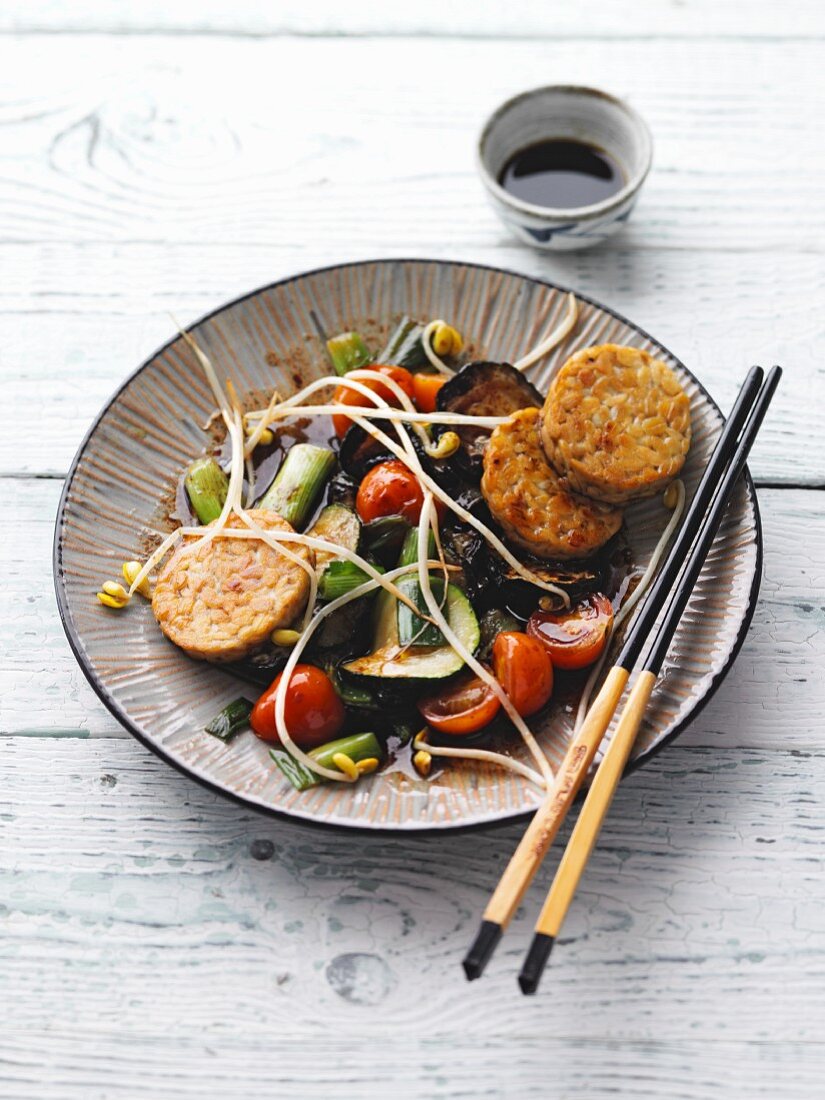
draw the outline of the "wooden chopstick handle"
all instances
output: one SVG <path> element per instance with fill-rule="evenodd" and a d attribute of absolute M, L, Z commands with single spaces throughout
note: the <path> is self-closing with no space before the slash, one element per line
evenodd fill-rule
<path fill-rule="evenodd" d="M 558 935 L 569 906 L 598 837 L 600 829 L 622 775 L 656 681 L 655 673 L 643 670 L 634 684 L 617 727 L 594 778 L 563 856 L 535 928 L 535 933 L 554 938 Z"/>
<path fill-rule="evenodd" d="M 484 912 L 484 920 L 505 929 L 511 920 L 567 813 L 587 772 L 611 720 L 628 680 L 629 671 L 620 666 L 613 666 L 592 705 L 579 732 L 571 742 L 549 792 L 539 807 L 502 876 Z"/>

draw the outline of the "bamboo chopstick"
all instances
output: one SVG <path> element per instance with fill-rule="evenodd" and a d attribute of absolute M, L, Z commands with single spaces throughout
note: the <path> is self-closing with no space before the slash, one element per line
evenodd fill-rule
<path fill-rule="evenodd" d="M 477 935 L 462 963 L 469 981 L 480 977 L 542 861 L 579 789 L 611 720 L 633 668 L 640 656 L 646 640 L 687 556 L 711 499 L 733 451 L 736 441 L 764 376 L 761 367 L 753 367 L 745 380 L 697 488 L 682 525 L 676 535 L 656 580 L 633 621 L 621 652 L 589 709 L 581 729 L 571 741 L 553 784 L 534 816 L 488 903 Z"/>
<path fill-rule="evenodd" d="M 663 620 L 656 631 L 647 657 L 627 701 L 618 725 L 595 776 L 555 876 L 535 929 L 535 935 L 518 979 L 523 994 L 534 993 L 596 840 L 629 756 L 666 654 L 692 592 L 782 373 L 780 367 L 773 367 L 752 409 L 738 445 L 668 603 Z"/>

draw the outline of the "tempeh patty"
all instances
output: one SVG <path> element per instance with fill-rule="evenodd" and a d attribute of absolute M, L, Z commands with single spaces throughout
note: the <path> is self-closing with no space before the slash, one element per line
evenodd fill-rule
<path fill-rule="evenodd" d="M 494 430 L 483 457 L 484 472 L 481 487 L 491 512 L 511 542 L 542 559 L 572 559 L 586 557 L 598 549 L 618 531 L 622 522 L 622 510 L 592 501 L 570 492 L 548 462 L 542 447 L 539 432 L 540 410 L 532 408 L 518 411 Z"/>
<path fill-rule="evenodd" d="M 580 350 L 564 364 L 552 384 L 542 412 L 541 438 L 548 460 L 573 489 L 604 502 L 618 504 L 653 495 L 667 486 L 680 473 L 691 442 L 690 403 L 672 369 L 640 349 L 607 344 Z"/>
<path fill-rule="evenodd" d="M 259 539 L 216 538 L 193 550 L 184 545 L 179 547 L 163 568 L 154 587 L 152 609 L 164 635 L 194 658 L 215 662 L 236 660 L 258 649 L 275 629 L 290 625 L 305 607 L 309 592 L 309 578 L 303 568 Z M 262 529 L 293 532 L 291 525 L 274 512 L 255 509 L 248 513 Z M 312 550 L 291 541 L 285 548 L 312 565 Z M 242 528 L 246 526 L 239 517 L 233 515 L 227 520 L 226 527 Z M 192 536 L 185 541 L 190 545 L 196 538 Z"/>

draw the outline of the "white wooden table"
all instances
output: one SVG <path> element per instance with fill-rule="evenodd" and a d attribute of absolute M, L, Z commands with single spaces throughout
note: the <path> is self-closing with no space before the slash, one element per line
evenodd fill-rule
<path fill-rule="evenodd" d="M 0 1094 L 4 1099 L 433 1097 L 442 1098 L 820 1098 L 825 1090 L 825 880 L 823 873 L 825 582 L 825 291 L 825 144 L 822 121 L 825 21 L 819 0 L 722 4 L 709 0 L 593 0 L 587 5 L 420 0 L 414 5 L 324 2 L 8 0 L 0 11 L 0 357 L 4 418 L 0 441 L 0 731 L 3 735 L 0 822 Z M 717 696 L 683 738 L 623 785 L 539 996 L 521 999 L 514 979 L 551 861 L 483 981 L 468 986 L 458 965 L 488 891 L 520 830 L 390 841 L 310 831 L 243 812 L 167 768 L 117 727 L 76 668 L 57 619 L 51 580 L 51 531 L 63 474 L 92 416 L 123 376 L 171 333 L 168 309 L 188 320 L 242 291 L 299 270 L 340 260 L 397 254 L 487 261 L 567 283 L 624 311 L 680 355 L 725 408 L 749 364 L 782 362 L 787 374 L 752 460 L 765 525 L 766 563 L 760 606 L 739 659 Z M 653 126 L 656 164 L 630 227 L 608 248 L 554 259 L 516 246 L 488 213 L 473 167 L 473 138 L 486 112 L 514 90 L 559 80 L 594 83 L 629 97 Z"/>

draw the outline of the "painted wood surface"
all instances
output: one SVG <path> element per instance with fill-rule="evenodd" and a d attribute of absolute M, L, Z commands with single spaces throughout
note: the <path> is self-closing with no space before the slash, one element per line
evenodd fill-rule
<path fill-rule="evenodd" d="M 825 174 L 821 4 L 806 0 L 777 5 L 598 1 L 589 5 L 348 3 L 105 3 L 10 0 L 0 13 L 0 371 L 9 417 L 0 438 L 0 749 L 0 988 L 8 1015 L 0 1036 L 0 1094 L 5 1100 L 240 1097 L 606 1098 L 815 1100 L 825 1073 L 825 893 L 821 848 L 825 632 L 825 444 L 815 411 L 823 404 Z M 730 676 L 688 732 L 622 786 L 538 997 L 525 1001 L 514 979 L 553 859 L 483 982 L 466 985 L 457 965 L 494 880 L 521 833 L 516 824 L 488 833 L 412 840 L 329 835 L 252 815 L 193 785 L 132 742 L 102 708 L 74 662 L 56 616 L 50 573 L 51 532 L 62 477 L 92 416 L 121 379 L 171 333 L 170 309 L 186 321 L 232 296 L 304 268 L 379 255 L 429 255 L 499 264 L 576 287 L 629 315 L 683 358 L 725 408 L 750 363 L 781 361 L 788 372 L 752 461 L 766 533 L 765 580 L 753 626 Z M 656 165 L 630 227 L 607 249 L 554 259 L 511 242 L 486 208 L 473 168 L 473 139 L 485 114 L 503 97 L 530 85 L 563 80 L 600 85 L 630 97 L 654 129 Z"/>

